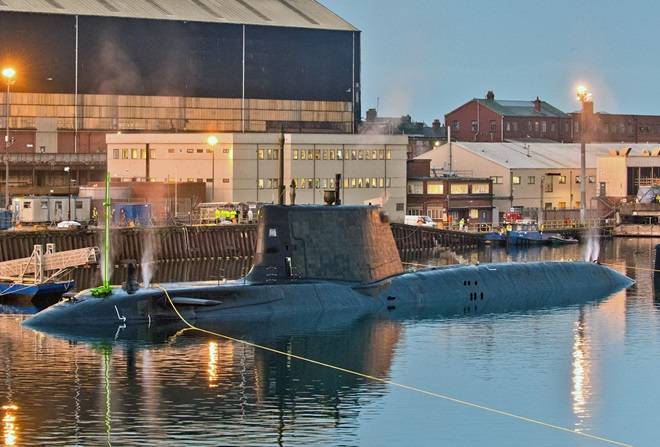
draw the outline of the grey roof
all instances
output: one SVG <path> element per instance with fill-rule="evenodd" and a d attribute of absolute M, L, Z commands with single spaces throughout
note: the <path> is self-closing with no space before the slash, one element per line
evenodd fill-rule
<path fill-rule="evenodd" d="M 357 31 L 354 27 L 315 0 L 0 0 L 0 11 L 117 17 L 221 23 L 253 24 L 258 25 Z"/>
<path fill-rule="evenodd" d="M 479 98 L 475 98 L 479 103 L 504 116 L 525 117 L 546 117 L 569 118 L 569 115 L 544 101 L 541 101 L 540 113 L 534 110 L 534 101 L 502 100 L 492 100 Z"/>
<path fill-rule="evenodd" d="M 511 169 L 580 169 L 580 144 L 552 143 L 515 143 L 511 142 L 497 143 L 462 142 L 453 142 L 452 147 L 462 149 L 504 167 Z M 611 150 L 620 150 L 626 148 L 632 148 L 630 156 L 643 155 L 643 151 L 651 152 L 655 149 L 660 148 L 660 144 L 624 144 L 600 143 L 600 144 L 586 144 L 586 168 L 596 168 L 598 157 L 608 156 Z M 444 159 L 441 151 L 448 151 L 447 144 L 415 157 L 418 159 L 432 159 L 431 166 L 440 165 L 439 160 Z"/>

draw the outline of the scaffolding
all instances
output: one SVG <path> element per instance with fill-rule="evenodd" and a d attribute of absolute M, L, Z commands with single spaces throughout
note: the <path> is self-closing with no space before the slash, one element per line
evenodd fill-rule
<path fill-rule="evenodd" d="M 45 248 L 41 245 L 34 245 L 32 253 L 29 257 L 0 262 L 0 281 L 8 281 L 26 284 L 40 284 L 56 280 L 64 276 L 76 268 L 91 264 L 97 263 L 99 258 L 99 250 L 96 246 L 59 252 L 55 251 L 55 244 L 49 243 Z"/>

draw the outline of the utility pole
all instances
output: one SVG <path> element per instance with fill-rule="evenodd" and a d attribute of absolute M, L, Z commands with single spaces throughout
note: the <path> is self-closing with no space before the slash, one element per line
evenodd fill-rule
<path fill-rule="evenodd" d="M 588 119 L 587 114 L 593 113 L 593 106 L 592 95 L 587 90 L 585 86 L 579 86 L 577 89 L 577 97 L 582 106 L 580 118 L 580 134 L 581 168 L 580 197 L 580 218 L 582 226 L 584 226 L 586 222 L 586 185 L 587 181 L 586 172 L 586 142 L 588 127 Z"/>

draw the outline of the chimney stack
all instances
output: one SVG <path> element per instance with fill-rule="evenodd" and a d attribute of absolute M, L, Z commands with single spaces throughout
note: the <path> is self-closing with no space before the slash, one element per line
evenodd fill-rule
<path fill-rule="evenodd" d="M 534 111 L 538 113 L 542 112 L 541 111 L 541 101 L 538 96 L 537 96 L 535 100 L 534 101 Z"/>
<path fill-rule="evenodd" d="M 373 108 L 371 108 L 367 110 L 366 115 L 366 121 L 369 122 L 375 122 L 377 117 L 377 110 Z"/>
<path fill-rule="evenodd" d="M 486 100 L 490 100 L 491 101 L 495 99 L 494 91 L 490 90 L 486 93 Z"/>

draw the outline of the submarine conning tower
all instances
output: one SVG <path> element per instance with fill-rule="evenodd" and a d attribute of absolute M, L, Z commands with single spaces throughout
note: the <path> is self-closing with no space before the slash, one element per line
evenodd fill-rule
<path fill-rule="evenodd" d="M 388 217 L 378 206 L 335 206 L 305 205 L 299 206 L 267 205 L 262 208 L 257 237 L 257 246 L 254 265 L 247 276 L 248 280 L 255 282 L 285 282 L 302 279 L 348 281 L 365 283 L 375 281 L 403 272 L 401 261 L 390 227 Z"/>

